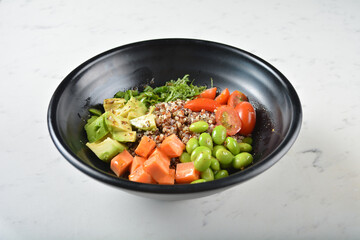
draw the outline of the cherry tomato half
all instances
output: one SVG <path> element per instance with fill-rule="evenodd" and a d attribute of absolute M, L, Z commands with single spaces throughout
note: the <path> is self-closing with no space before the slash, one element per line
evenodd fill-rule
<path fill-rule="evenodd" d="M 219 102 L 222 106 L 223 105 L 227 104 L 228 99 L 230 95 L 228 88 L 225 88 L 215 99 L 215 101 Z"/>
<path fill-rule="evenodd" d="M 230 135 L 234 135 L 239 132 L 242 127 L 242 124 L 239 115 L 235 110 L 233 107 L 230 107 L 226 105 L 221 105 L 223 106 L 218 107 L 215 115 L 217 124 L 223 125 L 227 130 L 227 134 Z"/>
<path fill-rule="evenodd" d="M 204 98 L 215 99 L 217 89 L 216 87 L 212 87 L 214 88 L 207 89 L 202 92 L 199 96 L 201 97 L 199 98 Z"/>
<path fill-rule="evenodd" d="M 238 113 L 242 123 L 242 127 L 240 131 L 238 132 L 242 135 L 246 135 L 251 134 L 255 126 L 256 120 L 256 114 L 255 110 L 252 105 L 248 102 L 240 102 L 240 103 L 236 105 L 235 109 Z"/>
<path fill-rule="evenodd" d="M 246 95 L 241 92 L 237 90 L 233 92 L 229 97 L 227 104 L 230 106 L 235 108 L 237 104 L 243 101 L 248 101 L 247 97 L 246 96 Z"/>

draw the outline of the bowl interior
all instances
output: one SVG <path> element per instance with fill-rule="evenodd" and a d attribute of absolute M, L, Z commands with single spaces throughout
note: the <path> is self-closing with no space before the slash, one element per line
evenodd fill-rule
<path fill-rule="evenodd" d="M 301 121 L 301 106 L 295 91 L 283 75 L 274 68 L 259 58 L 239 49 L 216 43 L 197 40 L 175 39 L 165 39 L 141 42 L 120 47 L 101 54 L 82 64 L 66 77 L 55 93 L 49 107 L 49 128 L 54 141 L 62 154 L 73 164 L 81 170 L 93 177 L 111 184 L 121 186 L 138 191 L 142 191 L 138 184 L 132 185 L 127 180 L 116 179 L 110 170 L 109 165 L 102 162 L 84 145 L 87 141 L 85 132 L 83 128 L 89 115 L 88 108 L 92 106 L 102 104 L 103 99 L 112 97 L 117 91 L 137 87 L 141 88 L 145 84 L 153 81 L 153 86 L 163 85 L 167 81 L 181 77 L 188 73 L 195 84 L 206 84 L 210 87 L 211 77 L 215 86 L 223 89 L 227 87 L 230 91 L 239 90 L 245 93 L 256 108 L 257 122 L 253 135 L 254 141 L 254 164 L 246 170 L 235 174 L 227 180 L 219 181 L 221 184 L 206 188 L 192 187 L 194 191 L 201 190 L 209 190 L 214 187 L 219 188 L 249 179 L 265 170 L 277 161 L 288 150 L 295 139 L 299 130 Z M 169 191 L 169 186 L 153 186 L 152 192 Z M 184 188 L 179 192 L 186 192 L 184 186 L 170 186 L 173 188 Z"/>

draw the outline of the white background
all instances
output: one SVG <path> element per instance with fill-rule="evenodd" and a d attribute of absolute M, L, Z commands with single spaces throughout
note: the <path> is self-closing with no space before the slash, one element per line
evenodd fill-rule
<path fill-rule="evenodd" d="M 360 100 L 360 1 L 170 1 L 20 1 L 0 0 L 0 160 L 0 239 L 247 239 L 360 239 L 360 156 L 359 152 L 360 114 L 359 104 Z M 47 107 L 53 92 L 66 75 L 85 60 L 106 50 L 131 42 L 164 37 L 197 38 L 225 43 L 248 51 L 261 57 L 279 69 L 290 81 L 297 91 L 302 102 L 304 117 L 300 135 L 288 154 L 269 170 L 249 181 L 218 194 L 199 199 L 174 202 L 163 202 L 137 197 L 98 182 L 77 170 L 60 155 L 50 139 L 46 123 Z"/>

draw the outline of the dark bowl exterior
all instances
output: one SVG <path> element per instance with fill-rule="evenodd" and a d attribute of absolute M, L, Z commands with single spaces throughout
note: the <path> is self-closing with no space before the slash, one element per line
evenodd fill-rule
<path fill-rule="evenodd" d="M 98 180 L 140 196 L 159 199 L 172 200 L 188 199 L 205 196 L 219 192 L 237 184 L 245 181 L 263 172 L 277 162 L 290 148 L 295 141 L 300 130 L 302 119 L 302 112 L 300 100 L 295 90 L 288 80 L 276 69 L 265 61 L 243 50 L 226 45 L 209 41 L 190 39 L 161 39 L 140 42 L 118 47 L 95 56 L 72 71 L 60 84 L 53 95 L 48 108 L 48 126 L 51 137 L 55 145 L 63 156 L 74 166 L 88 175 Z M 141 88 L 145 84 L 153 81 L 155 86 L 161 85 L 169 80 L 184 76 L 188 73 L 195 84 L 205 84 L 210 85 L 210 79 L 214 79 L 214 86 L 224 89 L 228 87 L 230 91 L 237 90 L 243 91 L 248 97 L 250 102 L 256 107 L 257 121 L 253 135 L 254 141 L 254 164 L 244 170 L 233 174 L 226 178 L 207 183 L 167 186 L 135 183 L 122 178 L 117 178 L 111 171 L 108 164 L 102 162 L 84 145 L 87 141 L 85 132 L 83 128 L 89 115 L 88 108 L 102 103 L 103 99 L 112 97 L 117 91 L 137 87 Z"/>

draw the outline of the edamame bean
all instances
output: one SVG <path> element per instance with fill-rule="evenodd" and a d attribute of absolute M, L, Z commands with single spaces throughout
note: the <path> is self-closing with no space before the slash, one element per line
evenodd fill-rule
<path fill-rule="evenodd" d="M 180 162 L 184 163 L 187 162 L 191 162 L 191 155 L 189 153 L 185 152 L 183 152 L 180 157 L 180 159 L 179 157 Z"/>
<path fill-rule="evenodd" d="M 229 176 L 228 171 L 226 170 L 221 170 L 217 172 L 214 177 L 215 179 L 219 179 Z"/>
<path fill-rule="evenodd" d="M 189 184 L 192 184 L 203 183 L 207 181 L 204 179 L 198 179 L 193 181 Z"/>
<path fill-rule="evenodd" d="M 202 152 L 200 153 L 199 153 L 194 161 L 194 165 L 195 169 L 201 172 L 204 171 L 210 167 L 211 163 L 211 155 L 207 152 Z"/>
<path fill-rule="evenodd" d="M 226 164 L 224 165 L 231 163 L 234 157 L 232 153 L 229 151 L 225 149 L 219 149 L 216 154 L 216 158 L 218 159 L 221 164 Z"/>
<path fill-rule="evenodd" d="M 189 154 L 193 153 L 191 152 L 198 147 L 199 147 L 199 144 L 197 139 L 195 138 L 190 138 L 186 145 L 186 150 Z"/>
<path fill-rule="evenodd" d="M 253 162 L 253 157 L 250 153 L 246 152 L 242 152 L 235 156 L 233 162 L 233 167 L 236 169 L 242 169 L 249 165 Z"/>
<path fill-rule="evenodd" d="M 205 132 L 208 128 L 209 126 L 207 122 L 203 121 L 197 121 L 199 122 L 195 122 L 191 124 L 189 128 L 190 130 L 190 131 L 198 133 Z"/>
<path fill-rule="evenodd" d="M 242 141 L 243 143 L 247 143 L 251 145 L 252 145 L 253 141 L 254 140 L 250 137 L 245 137 Z"/>
<path fill-rule="evenodd" d="M 234 155 L 236 155 L 240 153 L 240 147 L 236 140 L 235 139 L 231 137 L 227 137 L 225 141 L 225 145 L 228 150 Z"/>
<path fill-rule="evenodd" d="M 211 151 L 208 147 L 202 146 L 200 146 L 196 148 L 192 151 L 191 156 L 191 161 L 195 161 L 195 160 L 200 153 L 205 152 L 210 155 L 211 158 Z"/>
<path fill-rule="evenodd" d="M 242 152 L 251 152 L 252 150 L 252 146 L 250 144 L 246 143 L 239 143 L 241 153 Z"/>
<path fill-rule="evenodd" d="M 232 168 L 232 164 L 233 160 L 232 162 L 224 164 L 225 163 L 220 163 L 220 168 L 223 169 L 228 169 Z"/>
<path fill-rule="evenodd" d="M 218 160 L 216 158 L 212 157 L 211 159 L 211 163 L 210 168 L 215 171 L 219 171 L 220 169 L 220 164 Z"/>
<path fill-rule="evenodd" d="M 211 168 L 207 168 L 206 170 L 201 172 L 201 178 L 207 180 L 205 181 L 210 181 L 214 180 L 214 174 Z"/>
<path fill-rule="evenodd" d="M 224 126 L 220 125 L 216 126 L 213 130 L 212 134 L 212 138 L 215 144 L 223 144 L 226 138 L 227 132 L 226 133 L 226 128 Z"/>
<path fill-rule="evenodd" d="M 218 145 L 214 146 L 212 153 L 213 156 L 216 157 L 216 152 L 220 149 L 226 149 L 225 146 L 221 145 Z"/>
<path fill-rule="evenodd" d="M 199 145 L 202 146 L 203 146 L 207 147 L 212 150 L 213 148 L 213 143 L 212 138 L 209 133 L 202 133 L 199 137 Z"/>

